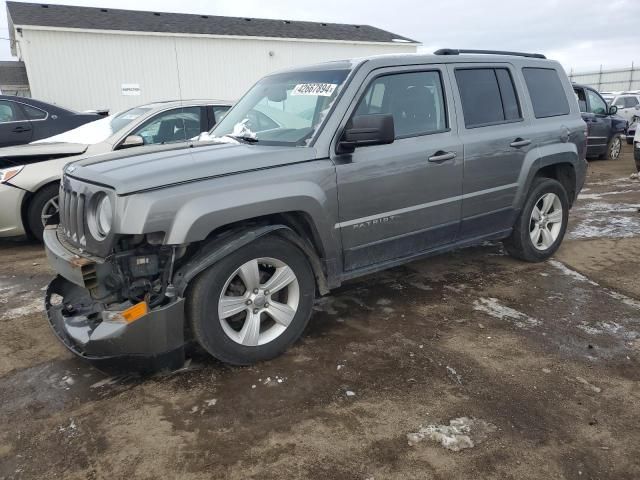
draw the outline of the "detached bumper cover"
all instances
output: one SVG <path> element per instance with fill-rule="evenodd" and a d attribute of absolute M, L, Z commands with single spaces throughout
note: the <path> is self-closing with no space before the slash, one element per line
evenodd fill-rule
<path fill-rule="evenodd" d="M 99 320 L 100 316 L 92 306 L 94 302 L 89 296 L 88 291 L 69 282 L 61 277 L 56 277 L 49 285 L 46 292 L 45 303 L 48 319 L 55 334 L 72 352 L 82 357 L 110 357 L 124 355 L 155 355 L 167 352 L 183 346 L 184 342 L 183 330 L 184 322 L 184 299 L 178 299 L 165 306 L 156 308 L 143 317 L 131 323 L 112 322 Z M 51 302 L 56 294 L 59 302 Z"/>
<path fill-rule="evenodd" d="M 107 310 L 107 306 L 91 298 L 89 290 L 84 287 L 86 278 L 81 269 L 94 265 L 91 258 L 81 257 L 68 250 L 59 242 L 55 230 L 46 230 L 44 238 L 49 259 L 59 274 L 48 286 L 45 297 L 46 312 L 51 328 L 60 341 L 74 354 L 93 362 L 124 360 L 125 366 L 131 364 L 131 360 L 148 359 L 152 362 L 141 362 L 142 369 L 177 368 L 184 362 L 184 298 L 177 298 L 162 306 L 155 308 L 142 317 L 130 323 L 104 320 L 102 313 Z"/>
<path fill-rule="evenodd" d="M 151 370 L 162 368 L 178 368 L 184 363 L 184 299 L 178 299 L 165 306 L 152 310 L 145 316 L 131 323 L 110 322 L 99 320 L 100 316 L 95 310 L 95 305 L 89 296 L 88 291 L 58 276 L 49 285 L 46 292 L 45 303 L 48 320 L 53 331 L 60 341 L 74 354 L 94 363 L 117 366 L 119 362 L 136 369 Z"/>

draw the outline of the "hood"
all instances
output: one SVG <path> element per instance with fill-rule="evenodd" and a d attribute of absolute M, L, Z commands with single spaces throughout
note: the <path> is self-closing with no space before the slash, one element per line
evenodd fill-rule
<path fill-rule="evenodd" d="M 289 147 L 226 143 L 222 144 L 201 143 L 183 144 L 178 145 L 163 145 L 155 147 L 140 147 L 92 157 L 75 162 L 65 169 L 66 174 L 75 178 L 112 187 L 121 195 L 219 176 L 301 162 L 316 159 L 315 150 L 309 147 Z"/>
<path fill-rule="evenodd" d="M 79 155 L 87 151 L 88 145 L 72 143 L 49 143 L 45 144 L 30 144 L 0 148 L 0 168 L 5 168 L 18 165 L 30 164 L 70 156 Z"/>

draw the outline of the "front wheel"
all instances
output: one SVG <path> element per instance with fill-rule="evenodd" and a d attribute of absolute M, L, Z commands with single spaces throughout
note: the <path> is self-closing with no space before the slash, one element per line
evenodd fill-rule
<path fill-rule="evenodd" d="M 537 178 L 533 184 L 511 235 L 504 243 L 507 250 L 512 256 L 526 261 L 535 262 L 543 261 L 552 256 L 561 244 L 567 228 L 569 205 L 567 193 L 563 186 L 557 180 L 546 178 Z"/>
<path fill-rule="evenodd" d="M 200 345 L 213 356 L 224 362 L 236 365 L 248 365 L 273 358 L 282 353 L 301 336 L 311 315 L 315 291 L 315 282 L 313 272 L 305 255 L 295 246 L 281 237 L 267 236 L 239 249 L 212 266 L 197 277 L 187 295 L 187 314 L 193 334 Z"/>
<path fill-rule="evenodd" d="M 607 157 L 605 157 L 609 160 L 618 160 L 620 156 L 622 149 L 622 141 L 620 135 L 615 135 L 609 143 L 607 151 Z"/>
<path fill-rule="evenodd" d="M 27 217 L 28 227 L 31 234 L 41 242 L 43 238 L 44 227 L 48 219 L 59 212 L 58 198 L 59 192 L 59 184 L 51 184 L 43 188 L 36 193 L 29 204 L 27 212 Z"/>

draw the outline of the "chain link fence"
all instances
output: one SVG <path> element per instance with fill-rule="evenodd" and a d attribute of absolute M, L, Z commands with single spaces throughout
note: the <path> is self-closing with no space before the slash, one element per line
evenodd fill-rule
<path fill-rule="evenodd" d="M 569 77 L 573 82 L 593 87 L 601 92 L 627 91 L 640 90 L 640 67 L 631 63 L 630 67 L 614 69 L 603 69 L 602 65 L 598 71 L 582 72 L 578 73 L 571 70 Z"/>

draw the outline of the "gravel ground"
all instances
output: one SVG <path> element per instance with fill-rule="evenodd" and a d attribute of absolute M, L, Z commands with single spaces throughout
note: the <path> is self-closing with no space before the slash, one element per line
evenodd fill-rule
<path fill-rule="evenodd" d="M 634 168 L 629 148 L 618 162 L 591 162 L 588 182 L 572 214 L 569 235 L 553 261 L 529 265 L 507 257 L 499 244 L 488 244 L 421 261 L 351 282 L 319 301 L 305 337 L 282 358 L 250 368 L 231 368 L 196 353 L 182 371 L 145 378 L 130 376 L 109 377 L 72 357 L 56 341 L 42 316 L 42 289 L 52 276 L 39 245 L 15 241 L 0 244 L 0 478 L 96 479 L 100 478 L 263 479 L 640 479 L 640 289 L 637 272 L 640 267 L 640 183 L 627 179 Z"/>

